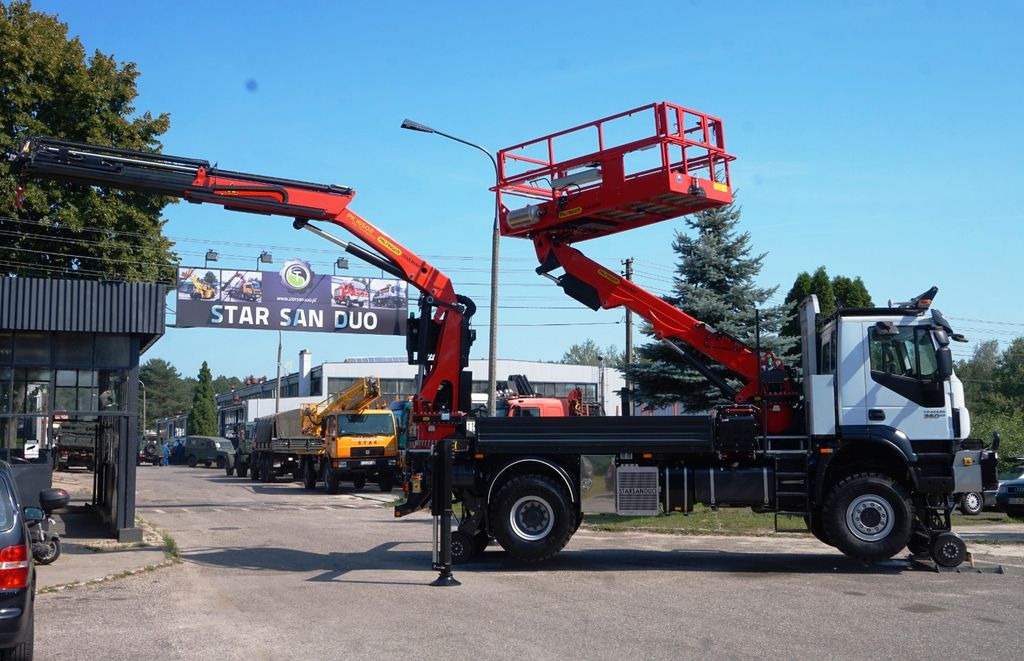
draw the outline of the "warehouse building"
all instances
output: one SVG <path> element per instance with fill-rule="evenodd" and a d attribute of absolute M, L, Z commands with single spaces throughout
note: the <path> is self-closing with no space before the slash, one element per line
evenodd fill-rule
<path fill-rule="evenodd" d="M 383 394 L 390 402 L 408 398 L 416 392 L 417 366 L 408 364 L 405 357 L 349 358 L 340 362 L 327 362 L 314 366 L 312 354 L 304 349 L 299 355 L 299 371 L 281 377 L 281 401 L 275 404 L 275 378 L 248 385 L 231 392 L 218 394 L 216 398 L 220 435 L 234 437 L 237 426 L 274 413 L 278 405 L 282 411 L 297 408 L 299 404 L 320 401 L 352 384 L 363 377 L 374 376 L 380 379 Z M 581 387 L 585 401 L 600 403 L 607 415 L 621 415 L 621 399 L 618 393 L 624 386 L 622 374 L 616 369 L 593 366 L 499 359 L 497 363 L 498 389 L 502 389 L 509 375 L 520 374 L 527 376 L 538 395 L 563 398 L 574 388 Z M 474 376 L 473 386 L 474 402 L 486 405 L 487 379 L 487 359 L 473 359 L 468 366 Z"/>

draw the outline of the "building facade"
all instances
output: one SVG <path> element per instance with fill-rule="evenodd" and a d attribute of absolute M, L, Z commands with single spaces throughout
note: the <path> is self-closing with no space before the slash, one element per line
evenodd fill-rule
<path fill-rule="evenodd" d="M 63 440 L 93 448 L 91 466 L 95 473 L 92 501 L 107 521 L 113 534 L 123 541 L 141 541 L 141 531 L 135 527 L 135 466 L 138 444 L 139 356 L 164 333 L 164 286 L 155 285 L 75 280 L 0 277 L 0 453 L 6 458 L 27 455 L 51 463 Z"/>
<path fill-rule="evenodd" d="M 408 364 L 405 357 L 351 358 L 341 362 L 327 362 L 314 366 L 311 352 L 304 350 L 299 354 L 299 371 L 281 377 L 281 391 L 280 410 L 294 409 L 303 403 L 320 401 L 367 376 L 380 378 L 382 393 L 388 401 L 406 399 L 416 393 L 417 366 Z M 563 397 L 578 386 L 583 392 L 585 401 L 601 403 L 607 415 L 620 415 L 621 399 L 618 393 L 624 386 L 622 374 L 617 369 L 592 366 L 499 359 L 497 363 L 498 387 L 500 391 L 509 375 L 520 374 L 527 376 L 535 390 L 542 396 Z M 237 426 L 275 412 L 275 394 L 276 378 L 245 386 L 230 393 L 219 393 L 216 397 L 220 435 L 233 437 Z M 474 402 L 479 401 L 486 405 L 487 380 L 487 359 L 473 359 L 468 366 L 474 376 L 473 386 Z"/>

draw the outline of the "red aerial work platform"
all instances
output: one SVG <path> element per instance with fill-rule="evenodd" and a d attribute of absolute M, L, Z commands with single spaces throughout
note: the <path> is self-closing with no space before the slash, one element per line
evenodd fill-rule
<path fill-rule="evenodd" d="M 506 236 L 533 237 L 540 231 L 556 237 L 563 243 L 572 243 L 630 229 L 733 202 L 728 163 L 735 158 L 726 153 L 721 119 L 664 101 L 640 107 L 498 151 L 499 179 L 496 189 L 501 207 L 501 233 Z"/>

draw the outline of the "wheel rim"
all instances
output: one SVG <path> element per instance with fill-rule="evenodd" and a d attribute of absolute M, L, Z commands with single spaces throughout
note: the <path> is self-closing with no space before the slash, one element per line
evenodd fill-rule
<path fill-rule="evenodd" d="M 886 499 L 874 494 L 867 494 L 858 497 L 851 502 L 847 509 L 846 518 L 847 527 L 854 536 L 863 541 L 874 542 L 884 539 L 891 533 L 895 525 L 895 516 L 892 506 Z"/>
<path fill-rule="evenodd" d="M 980 500 L 978 494 L 972 492 L 965 494 L 964 498 L 964 502 L 966 506 L 969 511 L 977 511 L 981 509 Z"/>
<path fill-rule="evenodd" d="M 552 507 L 546 500 L 536 496 L 524 496 L 515 502 L 510 511 L 510 526 L 517 536 L 525 540 L 534 541 L 542 539 L 548 535 L 553 528 L 555 519 Z"/>

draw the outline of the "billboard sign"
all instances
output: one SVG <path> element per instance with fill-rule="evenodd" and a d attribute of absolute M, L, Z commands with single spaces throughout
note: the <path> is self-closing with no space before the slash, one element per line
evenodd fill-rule
<path fill-rule="evenodd" d="M 392 279 L 316 274 L 305 260 L 290 259 L 277 271 L 214 269 L 203 267 L 178 267 L 176 294 L 176 327 L 214 327 L 270 330 L 405 335 L 408 314 L 407 282 Z"/>

